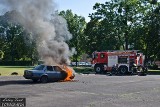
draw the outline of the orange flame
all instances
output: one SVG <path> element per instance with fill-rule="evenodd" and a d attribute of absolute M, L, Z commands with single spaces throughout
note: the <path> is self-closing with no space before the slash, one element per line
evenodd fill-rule
<path fill-rule="evenodd" d="M 71 77 L 74 75 L 72 75 L 73 71 L 73 69 L 69 67 L 65 66 L 65 70 L 67 74 L 67 76 L 64 81 L 69 81 L 75 77 Z"/>
<path fill-rule="evenodd" d="M 66 73 L 67 75 L 65 79 L 62 81 L 72 81 L 70 80 L 74 79 L 75 75 L 73 73 L 74 71 L 71 67 L 63 65 L 63 67 L 62 67 Z"/>

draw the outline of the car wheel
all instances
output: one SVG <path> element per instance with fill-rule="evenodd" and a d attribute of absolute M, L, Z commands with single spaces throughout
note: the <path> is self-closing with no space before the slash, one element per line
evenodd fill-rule
<path fill-rule="evenodd" d="M 70 79 L 74 79 L 75 75 L 74 73 L 70 78 Z"/>
<path fill-rule="evenodd" d="M 46 76 L 42 76 L 40 79 L 41 82 L 43 83 L 47 83 L 48 81 L 48 77 Z"/>
<path fill-rule="evenodd" d="M 104 68 L 100 65 L 96 65 L 94 68 L 96 73 L 98 74 L 102 73 L 103 70 L 101 69 Z"/>
<path fill-rule="evenodd" d="M 37 82 L 39 80 L 37 79 L 32 79 L 33 82 Z"/>
<path fill-rule="evenodd" d="M 119 67 L 119 73 L 122 74 L 127 74 L 128 72 L 128 68 L 126 66 L 123 66 Z"/>

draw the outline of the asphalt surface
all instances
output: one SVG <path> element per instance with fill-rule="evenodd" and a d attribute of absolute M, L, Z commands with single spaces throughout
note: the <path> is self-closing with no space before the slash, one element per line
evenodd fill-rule
<path fill-rule="evenodd" d="M 8 98 L 12 97 L 21 98 L 26 98 L 26 106 L 29 107 L 159 107 L 160 105 L 160 75 L 137 76 L 113 76 L 99 75 L 91 74 L 87 75 L 87 74 L 83 75 L 77 74 L 74 80 L 70 82 L 50 82 L 46 84 L 39 83 L 33 83 L 32 81 L 24 79 L 23 77 L 19 76 L 11 76 L 7 77 L 3 76 L 0 76 L 0 98 Z"/>

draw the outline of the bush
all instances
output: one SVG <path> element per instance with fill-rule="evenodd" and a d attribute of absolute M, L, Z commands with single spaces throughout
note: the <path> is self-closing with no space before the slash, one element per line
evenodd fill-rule
<path fill-rule="evenodd" d="M 3 59 L 4 55 L 4 51 L 3 53 L 0 49 L 0 60 Z"/>
<path fill-rule="evenodd" d="M 92 68 L 90 67 L 74 67 L 75 72 L 78 73 L 85 73 L 83 74 L 88 73 L 94 72 Z"/>
<path fill-rule="evenodd" d="M 158 69 L 158 65 L 154 64 L 147 67 L 150 69 L 157 70 Z"/>
<path fill-rule="evenodd" d="M 32 66 L 32 61 L 0 61 L 0 66 Z"/>

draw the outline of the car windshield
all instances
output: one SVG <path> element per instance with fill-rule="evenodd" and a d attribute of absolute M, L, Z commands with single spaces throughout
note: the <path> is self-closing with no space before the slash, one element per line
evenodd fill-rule
<path fill-rule="evenodd" d="M 32 69 L 35 70 L 44 70 L 42 69 L 46 66 L 42 65 L 39 65 L 34 68 Z"/>

